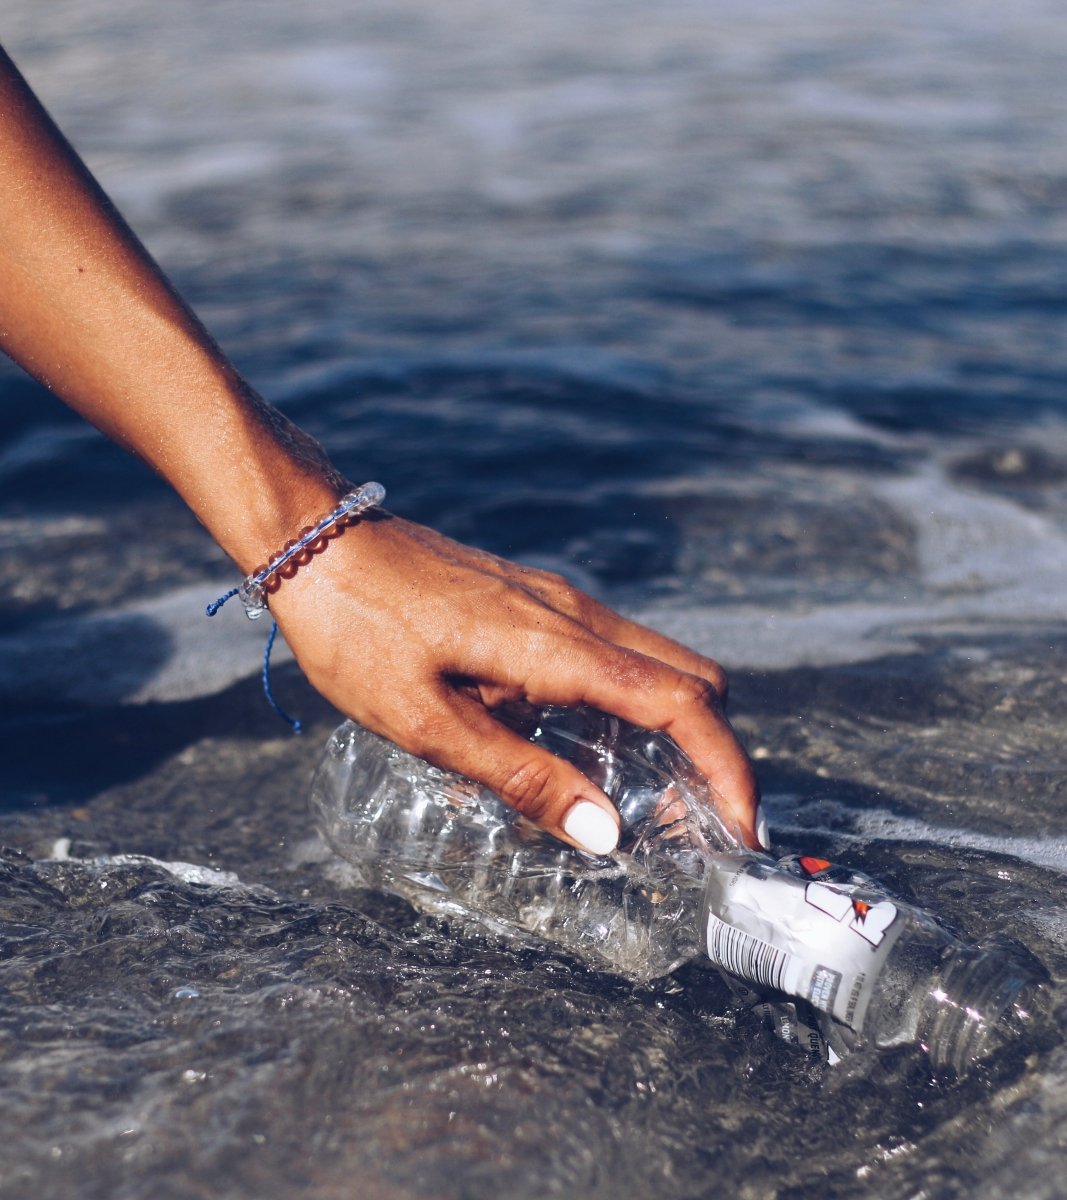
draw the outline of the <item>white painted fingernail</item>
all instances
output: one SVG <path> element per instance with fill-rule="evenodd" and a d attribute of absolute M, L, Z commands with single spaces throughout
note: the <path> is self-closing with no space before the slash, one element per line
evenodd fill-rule
<path fill-rule="evenodd" d="M 616 849 L 618 842 L 618 830 L 616 824 L 608 813 L 598 805 L 591 801 L 581 800 L 574 804 L 566 815 L 562 826 L 565 833 L 586 852 L 599 856 L 608 855 Z"/>
<path fill-rule="evenodd" d="M 762 804 L 757 807 L 756 820 L 756 828 L 757 838 L 762 848 L 768 851 L 771 847 L 771 843 L 767 819 Z"/>

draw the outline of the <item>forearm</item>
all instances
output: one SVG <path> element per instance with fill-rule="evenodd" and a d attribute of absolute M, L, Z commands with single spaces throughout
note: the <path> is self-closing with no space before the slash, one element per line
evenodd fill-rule
<path fill-rule="evenodd" d="M 405 747 L 487 784 L 547 829 L 600 854 L 615 844 L 619 820 L 608 798 L 574 767 L 527 743 L 492 719 L 488 710 L 507 700 L 600 707 L 645 726 L 668 730 L 710 779 L 721 810 L 756 844 L 755 785 L 751 769 L 722 712 L 723 675 L 717 664 L 607 610 L 558 578 L 505 562 L 396 518 L 358 524 L 285 583 L 271 601 L 272 611 L 311 682 L 342 710 Z M 319 447 L 249 389 L 155 266 L 0 50 L 0 345 L 76 409 L 167 477 L 239 566 L 248 572 L 332 507 L 345 488 Z"/>
<path fill-rule="evenodd" d="M 35 99 L 8 57 L 0 52 L 0 347 L 90 421 L 137 454 L 170 481 L 227 552 L 247 571 L 333 503 L 344 487 L 319 447 L 250 389 L 176 293 Z"/>

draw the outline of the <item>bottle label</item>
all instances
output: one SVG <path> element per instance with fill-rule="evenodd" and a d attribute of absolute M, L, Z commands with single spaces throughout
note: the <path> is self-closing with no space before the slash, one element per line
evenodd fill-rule
<path fill-rule="evenodd" d="M 874 983 L 902 927 L 896 904 L 873 886 L 870 881 L 815 857 L 799 856 L 777 863 L 714 854 L 708 885 L 706 942 L 710 961 L 737 977 L 806 1001 L 857 1032 L 861 1030 Z"/>

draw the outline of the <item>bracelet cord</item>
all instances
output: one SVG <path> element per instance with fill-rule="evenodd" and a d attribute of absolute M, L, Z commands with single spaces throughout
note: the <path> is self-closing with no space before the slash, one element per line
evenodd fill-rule
<path fill-rule="evenodd" d="M 268 585 L 283 568 L 334 529 L 338 530 L 355 521 L 362 514 L 381 505 L 386 495 L 385 488 L 379 483 L 372 481 L 358 487 L 346 495 L 332 511 L 305 529 L 267 562 L 245 577 L 240 586 L 231 589 L 206 606 L 206 616 L 213 617 L 233 596 L 239 596 L 248 619 L 257 621 L 268 609 Z M 265 697 L 276 714 L 290 725 L 294 733 L 302 732 L 301 722 L 288 715 L 280 706 L 274 696 L 270 680 L 270 657 L 278 632 L 278 623 L 273 620 L 265 646 L 261 676 Z"/>

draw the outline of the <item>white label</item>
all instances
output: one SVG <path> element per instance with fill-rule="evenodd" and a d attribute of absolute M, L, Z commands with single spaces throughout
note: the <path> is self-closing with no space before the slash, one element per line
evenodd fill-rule
<path fill-rule="evenodd" d="M 850 879 L 823 859 L 797 858 L 796 873 L 768 861 L 715 855 L 708 877 L 707 952 L 712 962 L 735 976 L 807 1001 L 858 1032 L 862 1026 L 872 988 L 900 926 L 897 907 L 860 876 Z"/>
<path fill-rule="evenodd" d="M 787 992 L 786 976 L 790 966 L 795 962 L 789 954 L 710 915 L 707 934 L 709 956 L 714 963 L 733 974 L 761 986 Z"/>

